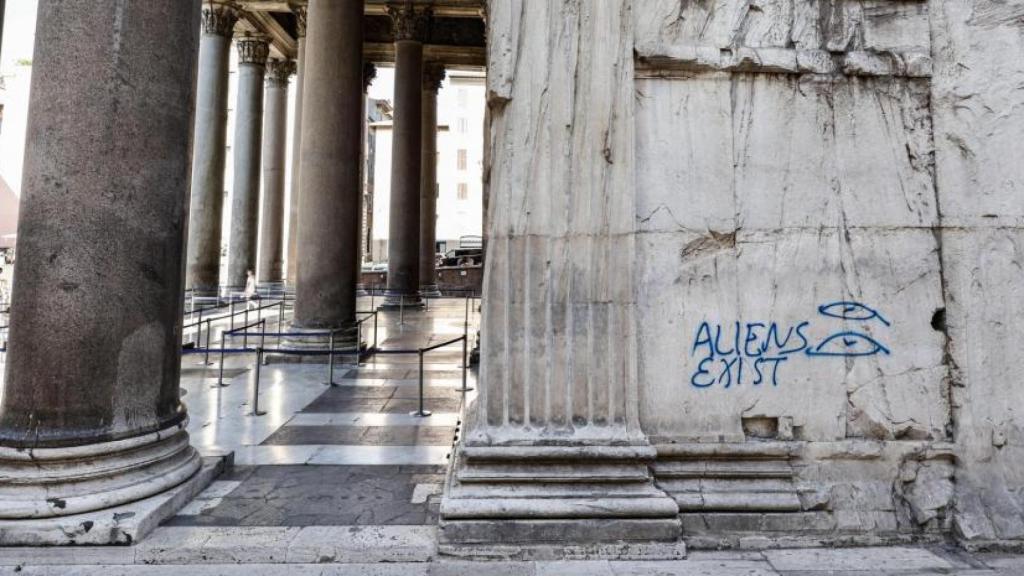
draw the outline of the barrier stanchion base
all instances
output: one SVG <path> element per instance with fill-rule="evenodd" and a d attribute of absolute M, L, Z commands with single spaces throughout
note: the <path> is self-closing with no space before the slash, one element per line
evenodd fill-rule
<path fill-rule="evenodd" d="M 410 412 L 410 416 L 419 417 L 427 417 L 431 416 L 432 412 L 426 410 L 422 411 L 416 410 L 418 411 L 414 411 Z"/>
<path fill-rule="evenodd" d="M 249 416 L 253 416 L 257 417 L 266 415 L 268 413 L 265 411 L 256 411 L 258 412 L 253 412 L 248 414 Z"/>

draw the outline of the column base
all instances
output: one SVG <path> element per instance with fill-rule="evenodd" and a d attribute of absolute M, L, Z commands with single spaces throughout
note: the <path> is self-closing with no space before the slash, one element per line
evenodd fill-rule
<path fill-rule="evenodd" d="M 426 297 L 437 298 L 443 296 L 437 284 L 430 284 L 421 286 L 420 293 L 422 297 Z"/>
<path fill-rule="evenodd" d="M 419 293 L 413 294 L 393 294 L 387 295 L 384 302 L 378 306 L 378 310 L 387 311 L 398 311 L 404 308 L 406 310 L 415 310 L 422 309 L 426 306 Z"/>
<path fill-rule="evenodd" d="M 38 448 L 30 450 L 6 447 L 0 448 L 0 519 L 13 520 L 66 516 L 104 509 L 143 499 L 166 491 L 184 482 L 194 475 L 201 465 L 200 456 L 190 444 L 185 420 L 161 431 L 121 440 L 66 448 Z"/>
<path fill-rule="evenodd" d="M 307 337 L 285 337 L 278 348 L 279 352 L 270 352 L 265 355 L 265 364 L 329 364 L 330 356 L 325 352 L 331 347 L 329 335 L 314 335 Z M 358 330 L 354 326 L 340 331 L 335 335 L 334 348 L 337 353 L 335 357 L 335 363 L 340 365 L 354 357 L 358 347 L 360 358 L 368 348 L 366 342 L 358 338 Z M 316 334 L 326 332 L 328 329 L 307 329 L 291 327 L 284 332 Z M 320 354 L 313 354 L 318 351 L 325 353 Z"/>
<path fill-rule="evenodd" d="M 654 485 L 647 464 L 656 457 L 652 446 L 632 446 L 460 446 L 445 489 L 440 511 L 440 541 L 444 553 L 468 556 L 498 556 L 524 559 L 567 555 L 571 557 L 613 557 L 678 558 L 686 555 L 681 539 L 681 525 L 675 501 Z"/>
<path fill-rule="evenodd" d="M 199 470 L 184 482 L 169 490 L 144 499 L 111 508 L 58 517 L 17 520 L 0 520 L 0 546 L 124 545 L 130 545 L 140 541 L 194 498 L 227 468 L 231 465 L 232 455 L 203 458 Z"/>

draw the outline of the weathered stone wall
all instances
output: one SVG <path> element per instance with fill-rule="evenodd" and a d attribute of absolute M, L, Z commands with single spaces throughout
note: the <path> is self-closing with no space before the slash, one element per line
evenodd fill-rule
<path fill-rule="evenodd" d="M 1024 163 L 1020 159 L 1024 125 L 1024 3 L 1013 1 L 944 0 L 931 2 L 931 25 L 935 68 L 932 86 L 932 106 L 936 148 L 936 181 L 942 227 L 941 236 L 942 271 L 947 292 L 948 363 L 952 371 L 953 426 L 958 456 L 956 511 L 956 531 L 973 541 L 1024 539 L 1024 393 L 1018 360 L 1024 356 L 1024 308 L 1022 263 L 1024 259 Z"/>
<path fill-rule="evenodd" d="M 652 0 L 537 2 L 491 2 L 489 91 L 492 198 L 483 338 L 481 399 L 466 438 L 471 449 L 503 445 L 546 447 L 532 455 L 572 467 L 571 459 L 552 455 L 552 446 L 651 445 L 656 455 L 648 464 L 657 487 L 677 502 L 687 540 L 717 544 L 798 533 L 847 542 L 955 533 L 976 542 L 1024 538 L 1021 386 L 1014 361 L 1023 356 L 1024 304 L 1019 303 L 1023 165 L 1013 151 L 1024 135 L 1024 4 L 999 0 Z M 554 502 L 572 492 L 544 489 L 544 478 L 533 478 L 530 493 Z"/>

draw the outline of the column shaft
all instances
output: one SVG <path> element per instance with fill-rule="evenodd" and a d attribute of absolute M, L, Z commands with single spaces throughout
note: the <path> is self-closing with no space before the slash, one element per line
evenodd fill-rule
<path fill-rule="evenodd" d="M 390 202 L 388 288 L 390 293 L 415 300 L 419 289 L 420 194 L 422 129 L 422 103 L 423 45 L 416 41 L 398 41 L 396 46 L 395 91 L 395 107 L 393 131 L 391 195 Z"/>
<path fill-rule="evenodd" d="M 294 325 L 300 329 L 340 328 L 354 323 L 356 306 L 356 287 L 359 271 L 355 229 L 359 224 L 360 173 L 363 58 L 362 3 L 327 0 L 311 0 L 308 7 L 308 20 L 304 88 L 300 199 L 298 226 L 298 262 Z"/>
<path fill-rule="evenodd" d="M 277 283 L 283 280 L 283 248 L 284 204 L 287 133 L 287 113 L 289 76 L 294 71 L 294 63 L 272 59 L 268 65 L 268 74 L 266 86 L 263 149 L 263 168 L 264 184 L 260 239 L 259 262 L 257 269 L 257 280 L 261 283 Z"/>
<path fill-rule="evenodd" d="M 269 45 L 266 37 L 248 36 L 238 40 L 239 60 L 237 102 L 235 113 L 234 178 L 228 259 L 228 286 L 240 288 L 245 286 L 247 271 L 256 269 L 259 208 L 264 82 Z"/>
<path fill-rule="evenodd" d="M 437 171 L 438 154 L 437 137 L 437 95 L 444 77 L 444 67 L 437 64 L 431 64 L 425 70 L 423 88 L 421 184 L 420 203 L 420 243 L 419 274 L 421 294 L 432 296 L 440 295 L 437 284 L 436 271 Z"/>
<path fill-rule="evenodd" d="M 390 213 L 388 250 L 389 256 L 387 287 L 392 296 L 390 304 L 397 304 L 399 299 L 407 303 L 419 303 L 419 276 L 421 149 L 422 144 L 423 40 L 429 24 L 430 10 L 418 8 L 410 1 L 403 5 L 388 8 L 394 25 L 395 47 L 395 78 Z"/>
<path fill-rule="evenodd" d="M 238 14 L 230 5 L 218 3 L 204 4 L 196 103 L 187 264 L 187 287 L 203 293 L 215 292 L 219 284 L 226 152 L 229 63 L 231 36 Z"/>
<path fill-rule="evenodd" d="M 306 28 L 307 14 L 305 6 L 293 6 L 292 9 L 296 17 L 297 21 L 296 98 L 294 109 L 291 185 L 288 213 L 288 240 L 286 264 L 286 283 L 290 286 L 294 286 L 296 282 L 298 220 L 300 191 L 302 118 L 304 94 L 304 73 L 306 58 Z"/>
<path fill-rule="evenodd" d="M 200 464 L 184 430 L 185 409 L 179 400 L 179 388 L 184 250 L 197 47 L 199 42 L 199 1 L 151 2 L 40 0 L 26 155 L 8 357 L 0 408 L 0 518 L 21 518 L 66 515 L 119 504 L 154 494 L 190 478 Z"/>

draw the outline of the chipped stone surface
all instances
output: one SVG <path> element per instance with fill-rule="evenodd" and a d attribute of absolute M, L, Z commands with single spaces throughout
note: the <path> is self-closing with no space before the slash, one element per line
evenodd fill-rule
<path fill-rule="evenodd" d="M 1024 62 L 1018 56 L 1024 48 L 1021 26 L 1024 8 L 1019 2 L 949 0 L 933 3 L 931 27 L 937 61 L 932 87 L 936 150 L 936 178 L 944 227 L 941 234 L 943 267 L 949 301 L 945 321 L 949 337 L 948 350 L 954 378 L 952 393 L 959 464 L 956 473 L 956 529 L 959 536 L 975 542 L 1024 539 L 1024 464 L 1024 421 L 1018 408 L 1024 400 L 1017 361 L 1024 353 L 1020 335 L 1024 329 L 1020 273 L 1024 243 L 1022 231 L 1024 166 L 1018 159 L 1020 142 L 1024 141 L 1024 90 Z"/>
<path fill-rule="evenodd" d="M 687 517 L 686 521 L 737 532 L 729 541 L 764 547 L 778 542 L 750 530 L 758 524 L 828 534 L 831 542 L 940 537 L 951 532 L 979 543 L 1024 539 L 1024 423 L 1014 410 L 1024 399 L 1014 359 L 1024 356 L 1021 281 L 1024 164 L 1013 155 L 1024 136 L 1021 5 L 999 0 L 634 0 L 608 4 L 571 1 L 533 11 L 529 0 L 490 3 L 489 93 L 492 202 L 480 402 L 468 419 L 467 444 L 535 446 L 655 442 L 753 445 L 786 442 L 794 447 L 781 457 L 793 469 L 794 513 L 815 518 L 805 526 L 757 509 L 756 498 L 742 499 L 747 515 Z M 701 506 L 723 486 L 737 494 L 751 494 L 756 469 L 747 455 L 671 488 Z M 537 482 L 529 490 L 563 499 L 553 483 Z"/>

